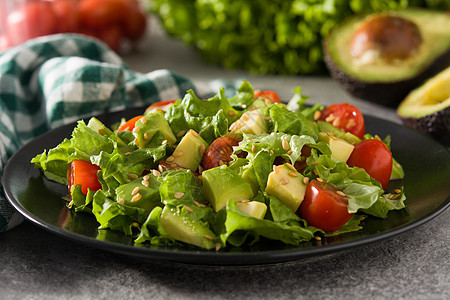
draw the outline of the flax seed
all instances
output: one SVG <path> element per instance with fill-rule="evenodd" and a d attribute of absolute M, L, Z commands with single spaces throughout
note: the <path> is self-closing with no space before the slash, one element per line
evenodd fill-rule
<path fill-rule="evenodd" d="M 148 140 L 149 138 L 148 134 L 146 133 L 145 132 L 143 136 L 144 140 Z"/>
<path fill-rule="evenodd" d="M 401 193 L 401 190 L 399 189 L 394 189 L 394 192 L 397 193 Z"/>
<path fill-rule="evenodd" d="M 300 175 L 298 173 L 290 172 L 289 171 L 288 175 L 293 177 L 297 177 Z"/>
<path fill-rule="evenodd" d="M 128 152 L 124 153 L 125 156 L 127 156 L 131 155 L 131 152 Z"/>
<path fill-rule="evenodd" d="M 186 205 L 184 207 L 186 210 L 187 211 L 190 213 L 194 212 L 193 209 Z"/>
<path fill-rule="evenodd" d="M 195 137 L 199 138 L 200 137 L 198 133 L 195 131 L 191 129 L 190 130 L 191 134 Z"/>
<path fill-rule="evenodd" d="M 204 236 L 206 239 L 213 240 L 213 237 L 207 234 L 204 235 Z"/>
<path fill-rule="evenodd" d="M 339 190 L 335 192 L 338 193 L 336 194 L 346 197 L 346 194 L 342 191 Z"/>
<path fill-rule="evenodd" d="M 133 203 L 139 201 L 142 197 L 143 196 L 139 193 L 138 193 L 132 197 L 131 202 Z"/>
<path fill-rule="evenodd" d="M 286 163 L 286 166 L 293 171 L 297 172 L 295 171 L 297 171 L 293 165 L 289 163 Z"/>
<path fill-rule="evenodd" d="M 254 145 L 253 144 L 251 149 L 253 153 L 256 152 L 256 146 Z"/>
<path fill-rule="evenodd" d="M 194 200 L 194 205 L 196 205 L 198 207 L 205 207 L 207 206 Z"/>
<path fill-rule="evenodd" d="M 317 178 L 316 180 L 323 183 L 324 182 L 322 178 Z"/>

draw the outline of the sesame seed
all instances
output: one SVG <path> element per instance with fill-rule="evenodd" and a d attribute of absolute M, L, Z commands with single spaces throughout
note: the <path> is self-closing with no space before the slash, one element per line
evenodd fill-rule
<path fill-rule="evenodd" d="M 157 170 L 152 170 L 152 174 L 156 177 L 162 176 L 161 175 L 161 173 Z"/>
<path fill-rule="evenodd" d="M 402 166 L 398 163 L 396 163 L 396 167 L 399 168 Z"/>
<path fill-rule="evenodd" d="M 193 136 L 198 138 L 199 137 L 200 137 L 198 133 L 195 131 L 191 129 L 190 130 L 190 131 Z"/>
<path fill-rule="evenodd" d="M 136 195 L 139 191 L 140 187 L 139 189 L 139 186 L 136 187 L 132 190 L 131 195 Z"/>
<path fill-rule="evenodd" d="M 268 99 L 265 99 L 265 103 L 267 106 L 273 103 Z"/>
<path fill-rule="evenodd" d="M 184 207 L 186 210 L 187 211 L 190 213 L 194 212 L 193 209 L 186 205 Z"/>
<path fill-rule="evenodd" d="M 213 237 L 207 234 L 204 235 L 204 236 L 206 239 L 213 240 Z"/>
<path fill-rule="evenodd" d="M 134 133 L 136 133 L 140 131 L 140 127 L 136 127 L 131 131 Z"/>
<path fill-rule="evenodd" d="M 309 183 L 309 177 L 304 177 L 303 180 L 302 180 L 305 185 Z"/>
<path fill-rule="evenodd" d="M 186 130 L 182 130 L 180 131 L 175 135 L 180 138 L 181 137 L 186 133 Z"/>
<path fill-rule="evenodd" d="M 142 180 L 141 183 L 143 186 L 148 187 L 149 187 L 149 182 L 146 180 Z"/>
<path fill-rule="evenodd" d="M 137 138 L 134 140 L 136 146 L 139 146 L 139 142 Z"/>
<path fill-rule="evenodd" d="M 148 140 L 149 138 L 148 134 L 146 133 L 145 132 L 143 136 L 144 140 Z"/>
<path fill-rule="evenodd" d="M 124 204 L 125 201 L 124 198 L 120 198 L 117 202 L 120 204 Z"/>
<path fill-rule="evenodd" d="M 392 198 L 393 200 L 397 199 L 402 195 L 400 194 L 394 194 Z"/>
<path fill-rule="evenodd" d="M 285 154 L 290 155 L 294 152 L 291 150 L 290 150 Z"/>
<path fill-rule="evenodd" d="M 271 155 L 274 155 L 274 151 L 271 149 L 270 151 Z"/>
<path fill-rule="evenodd" d="M 314 236 L 315 240 L 320 241 L 323 239 L 319 236 L 315 236 L 315 238 Z"/>
<path fill-rule="evenodd" d="M 147 121 L 146 117 L 143 117 L 139 120 L 144 124 L 147 122 Z"/>
<path fill-rule="evenodd" d="M 179 157 L 183 155 L 185 153 L 181 151 L 175 151 L 172 155 L 175 157 Z"/>
<path fill-rule="evenodd" d="M 289 147 L 289 143 L 284 137 L 282 141 L 282 146 L 284 150 L 288 150 L 290 146 Z"/>
<path fill-rule="evenodd" d="M 130 127 L 128 125 L 127 127 L 122 130 L 125 131 L 129 131 L 130 129 Z"/>
<path fill-rule="evenodd" d="M 174 192 L 174 197 L 177 199 L 179 199 L 183 197 L 184 195 L 184 193 L 182 192 L 176 192 L 175 194 Z"/>
<path fill-rule="evenodd" d="M 194 205 L 196 205 L 198 207 L 205 207 L 207 206 L 194 200 Z"/>
<path fill-rule="evenodd" d="M 204 156 L 203 155 L 205 151 L 205 147 L 206 148 L 204 144 L 201 144 L 198 149 L 200 156 Z"/>
<path fill-rule="evenodd" d="M 252 149 L 251 147 L 252 152 L 256 152 L 256 146 L 254 145 L 252 145 Z"/>
<path fill-rule="evenodd" d="M 293 165 L 289 163 L 286 163 L 286 166 L 293 171 L 297 172 L 295 171 L 297 171 Z"/>
<path fill-rule="evenodd" d="M 148 181 L 150 179 L 149 175 L 145 175 L 143 178 L 143 180 Z"/>
<path fill-rule="evenodd" d="M 166 161 L 171 162 L 172 162 L 176 159 L 175 158 L 174 156 L 171 156 L 167 158 Z"/>
<path fill-rule="evenodd" d="M 216 243 L 215 247 L 215 251 L 219 251 L 222 246 L 220 243 Z"/>
<path fill-rule="evenodd" d="M 401 190 L 399 189 L 394 189 L 394 192 L 397 193 L 401 193 Z"/>
<path fill-rule="evenodd" d="M 281 185 L 285 185 L 289 183 L 290 182 L 289 178 L 285 177 L 281 179 L 280 183 Z"/>
<path fill-rule="evenodd" d="M 138 178 L 138 175 L 131 173 L 127 175 L 129 176 L 128 177 L 132 180 L 134 180 Z"/>
<path fill-rule="evenodd" d="M 128 152 L 124 153 L 125 156 L 127 156 L 131 155 L 131 152 Z"/>
<path fill-rule="evenodd" d="M 99 129 L 98 132 L 100 135 L 106 135 L 106 131 L 103 129 Z"/>
<path fill-rule="evenodd" d="M 293 177 L 297 177 L 300 175 L 298 173 L 290 172 L 289 171 L 288 175 Z"/>
<path fill-rule="evenodd" d="M 388 198 L 391 199 L 393 199 L 394 195 L 395 194 L 390 194 Z"/>
<path fill-rule="evenodd" d="M 338 194 L 338 195 L 346 197 L 346 194 L 342 191 L 339 190 L 335 192 Z"/>
<path fill-rule="evenodd" d="M 139 193 L 138 193 L 132 197 L 131 202 L 133 203 L 139 201 L 142 197 L 143 196 Z"/>
<path fill-rule="evenodd" d="M 168 141 L 167 140 L 163 140 L 161 144 L 164 144 L 162 145 L 167 144 Z"/>
<path fill-rule="evenodd" d="M 314 120 L 316 121 L 320 118 L 321 114 L 321 112 L 320 111 L 316 111 L 314 114 Z"/>

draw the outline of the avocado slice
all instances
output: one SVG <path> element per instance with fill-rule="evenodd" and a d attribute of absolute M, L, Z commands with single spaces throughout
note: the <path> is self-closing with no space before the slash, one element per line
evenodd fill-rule
<path fill-rule="evenodd" d="M 203 157 L 204 152 L 208 148 L 208 144 L 198 133 L 191 129 L 190 129 L 181 140 L 175 149 L 169 161 L 183 167 L 191 170 L 196 171 Z"/>
<path fill-rule="evenodd" d="M 342 87 L 355 97 L 378 103 L 382 105 L 394 107 L 398 105 L 410 91 L 419 85 L 428 78 L 434 75 L 450 64 L 450 15 L 444 12 L 421 9 L 404 9 L 394 11 L 382 12 L 366 15 L 358 15 L 351 17 L 339 25 L 335 26 L 324 40 L 324 59 L 332 77 L 340 83 Z"/>
<path fill-rule="evenodd" d="M 163 210 L 160 217 L 160 222 L 161 226 L 168 236 L 176 240 L 207 249 L 211 249 L 215 247 L 215 242 L 216 236 L 210 229 L 198 222 L 193 221 L 183 216 L 174 208 L 169 208 L 167 205 Z"/>
<path fill-rule="evenodd" d="M 251 185 L 244 179 L 225 165 L 222 166 L 206 170 L 202 173 L 203 189 L 205 197 L 210 203 L 216 212 L 225 207 L 229 199 L 236 201 L 247 200 L 253 198 L 254 194 Z"/>
<path fill-rule="evenodd" d="M 405 126 L 409 127 L 429 135 L 446 146 L 450 148 L 450 67 L 447 67 L 446 69 L 430 79 L 422 85 L 410 92 L 408 96 L 401 102 L 397 109 L 397 113 L 402 120 Z"/>
<path fill-rule="evenodd" d="M 303 175 L 296 171 L 293 167 L 290 167 L 286 164 L 282 164 L 284 165 L 275 166 L 273 171 L 269 174 L 266 190 L 265 190 L 268 194 L 273 196 L 277 198 L 286 205 L 296 212 L 304 198 L 306 191 L 307 184 L 303 181 L 304 177 Z"/>

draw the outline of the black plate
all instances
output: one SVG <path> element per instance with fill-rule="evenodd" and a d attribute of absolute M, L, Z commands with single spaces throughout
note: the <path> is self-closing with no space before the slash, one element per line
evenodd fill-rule
<path fill-rule="evenodd" d="M 404 167 L 406 175 L 403 182 L 390 182 L 391 186 L 404 184 L 407 201 L 407 209 L 390 212 L 387 219 L 367 218 L 363 230 L 317 241 L 306 242 L 297 247 L 282 245 L 277 242 L 268 242 L 249 249 L 228 249 L 217 252 L 202 250 L 188 246 L 172 248 L 150 247 L 135 247 L 131 238 L 120 233 L 109 230 L 97 230 L 98 225 L 93 216 L 80 213 L 76 214 L 66 208 L 65 201 L 60 197 L 67 194 L 66 187 L 49 181 L 42 176 L 41 172 L 30 163 L 31 158 L 47 149 L 54 147 L 66 137 L 70 137 L 75 124 L 67 125 L 51 131 L 38 137 L 19 150 L 9 161 L 5 169 L 2 181 L 7 198 L 18 211 L 31 221 L 54 233 L 86 245 L 133 256 L 194 264 L 219 265 L 244 265 L 274 263 L 321 255 L 388 238 L 425 223 L 444 211 L 450 205 L 450 152 L 432 139 L 415 131 L 390 122 L 372 117 L 365 116 L 367 132 L 382 136 L 392 135 L 392 150 L 396 158 Z M 135 108 L 120 112 L 105 114 L 98 118 L 108 125 L 119 121 L 121 117 L 128 118 L 143 113 L 143 108 Z"/>

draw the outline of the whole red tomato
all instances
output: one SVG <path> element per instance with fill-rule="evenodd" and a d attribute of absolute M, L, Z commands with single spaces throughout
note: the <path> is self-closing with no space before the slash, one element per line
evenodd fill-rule
<path fill-rule="evenodd" d="M 56 33 L 58 28 L 58 19 L 49 2 L 29 2 L 16 8 L 16 9 L 9 14 L 6 20 L 6 29 L 8 37 L 12 44 L 18 44 L 32 38 Z"/>
<path fill-rule="evenodd" d="M 52 2 L 52 7 L 55 14 L 58 20 L 58 32 L 63 33 L 72 32 L 76 32 L 79 28 L 79 16 L 77 7 L 78 5 L 78 0 L 55 0 Z"/>
<path fill-rule="evenodd" d="M 314 179 L 308 184 L 304 199 L 301 204 L 300 209 L 301 217 L 307 221 L 309 225 L 311 225 L 321 229 L 327 232 L 332 232 L 337 230 L 351 218 L 353 214 L 348 212 L 348 202 L 347 197 L 339 192 L 337 188 L 331 185 Z"/>
<path fill-rule="evenodd" d="M 362 139 L 365 133 L 365 128 L 364 119 L 362 114 L 358 108 L 348 103 L 341 103 L 337 104 L 333 104 L 326 107 L 321 113 L 319 120 L 325 121 L 342 130 L 346 132 L 349 132 Z"/>
<path fill-rule="evenodd" d="M 123 17 L 125 12 L 127 12 L 128 8 L 126 4 L 123 0 L 81 0 L 78 7 L 78 10 L 81 24 L 87 27 L 96 29 L 105 28 L 113 24 L 117 24 L 121 21 Z"/>
<path fill-rule="evenodd" d="M 387 187 L 392 170 L 392 153 L 382 141 L 375 139 L 366 139 L 368 140 L 363 140 L 355 145 L 352 153 L 347 161 L 347 165 L 351 167 L 358 167 L 362 168 L 372 177 L 381 183 L 384 190 Z"/>

